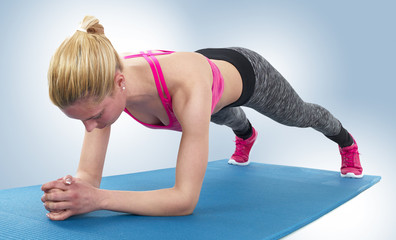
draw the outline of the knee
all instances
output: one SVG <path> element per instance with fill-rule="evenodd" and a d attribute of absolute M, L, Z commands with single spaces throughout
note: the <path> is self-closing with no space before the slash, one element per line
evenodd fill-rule
<path fill-rule="evenodd" d="M 227 119 L 223 116 L 220 116 L 215 114 L 216 115 L 212 115 L 211 118 L 211 122 L 212 122 L 219 125 L 224 125 L 226 120 Z"/>

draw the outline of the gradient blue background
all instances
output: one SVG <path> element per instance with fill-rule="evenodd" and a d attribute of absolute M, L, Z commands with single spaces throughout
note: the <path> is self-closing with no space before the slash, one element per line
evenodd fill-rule
<path fill-rule="evenodd" d="M 270 61 L 289 81 L 304 100 L 320 104 L 330 110 L 356 138 L 360 147 L 362 163 L 366 174 L 380 175 L 384 178 L 378 185 L 315 222 L 291 235 L 287 239 L 332 239 L 341 237 L 359 239 L 388 239 L 396 237 L 396 232 L 393 227 L 395 220 L 396 185 L 392 177 L 396 168 L 394 143 L 395 129 L 395 66 L 396 46 L 395 17 L 396 4 L 392 1 L 213 1 L 206 0 L 194 1 L 171 0 L 131 1 L 0 1 L 0 65 L 2 80 L 0 91 L 1 124 L 0 165 L 0 189 L 41 184 L 65 175 L 76 173 L 84 130 L 80 122 L 68 118 L 49 101 L 46 75 L 50 58 L 62 41 L 74 32 L 84 15 L 93 15 L 99 18 L 105 29 L 106 34 L 119 52 L 152 49 L 166 49 L 180 51 L 191 51 L 206 47 L 242 46 L 256 50 Z M 247 108 L 247 115 L 260 134 L 251 154 L 251 160 L 259 162 L 334 170 L 338 171 L 340 164 L 340 157 L 336 145 L 311 129 L 299 129 L 282 126 Z M 146 129 L 124 114 L 113 126 L 104 172 L 106 176 L 175 166 L 180 133 Z M 213 124 L 211 128 L 209 161 L 228 158 L 234 150 L 233 135 L 229 129 Z"/>

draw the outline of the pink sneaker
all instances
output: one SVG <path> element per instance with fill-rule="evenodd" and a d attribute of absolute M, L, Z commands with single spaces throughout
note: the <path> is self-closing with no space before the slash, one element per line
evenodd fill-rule
<path fill-rule="evenodd" d="M 353 139 L 354 142 L 352 146 L 341 148 L 340 146 L 339 148 L 342 159 L 341 174 L 342 177 L 357 178 L 362 178 L 363 176 L 362 172 L 363 170 L 361 166 L 359 156 L 358 147 L 355 140 Z"/>
<path fill-rule="evenodd" d="M 228 162 L 228 164 L 244 166 L 248 165 L 250 163 L 249 156 L 250 151 L 258 135 L 258 133 L 253 127 L 253 133 L 251 137 L 245 140 L 236 136 L 236 140 L 235 141 L 236 145 L 236 149 L 234 154 L 233 154 Z"/>

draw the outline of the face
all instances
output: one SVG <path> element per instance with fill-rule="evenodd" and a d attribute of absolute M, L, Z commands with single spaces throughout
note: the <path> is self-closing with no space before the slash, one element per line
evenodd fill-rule
<path fill-rule="evenodd" d="M 112 96 L 107 96 L 102 102 L 98 103 L 94 103 L 91 99 L 81 100 L 66 108 L 62 110 L 68 117 L 75 119 L 81 120 L 85 126 L 86 130 L 89 132 L 96 128 L 102 129 L 114 123 L 118 118 L 124 109 L 126 104 L 125 99 L 122 98 L 121 94 L 115 94 Z"/>
<path fill-rule="evenodd" d="M 68 117 L 82 121 L 87 131 L 90 132 L 96 128 L 102 129 L 114 123 L 119 117 L 125 108 L 126 104 L 125 81 L 123 75 L 118 72 L 115 78 L 115 82 L 116 86 L 111 96 L 107 96 L 102 102 L 96 103 L 90 98 L 77 101 L 76 103 L 61 110 L 68 116 Z"/>

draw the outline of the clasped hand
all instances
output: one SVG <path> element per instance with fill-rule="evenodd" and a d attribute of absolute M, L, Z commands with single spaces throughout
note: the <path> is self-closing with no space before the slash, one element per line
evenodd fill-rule
<path fill-rule="evenodd" d="M 86 213 L 93 211 L 98 210 L 98 204 L 96 196 L 98 191 L 98 189 L 78 178 L 77 179 L 69 175 L 65 177 L 45 184 L 41 188 L 44 194 L 40 200 L 44 203 L 44 207 L 50 212 L 46 215 L 52 220 L 64 220 L 74 215 Z"/>

